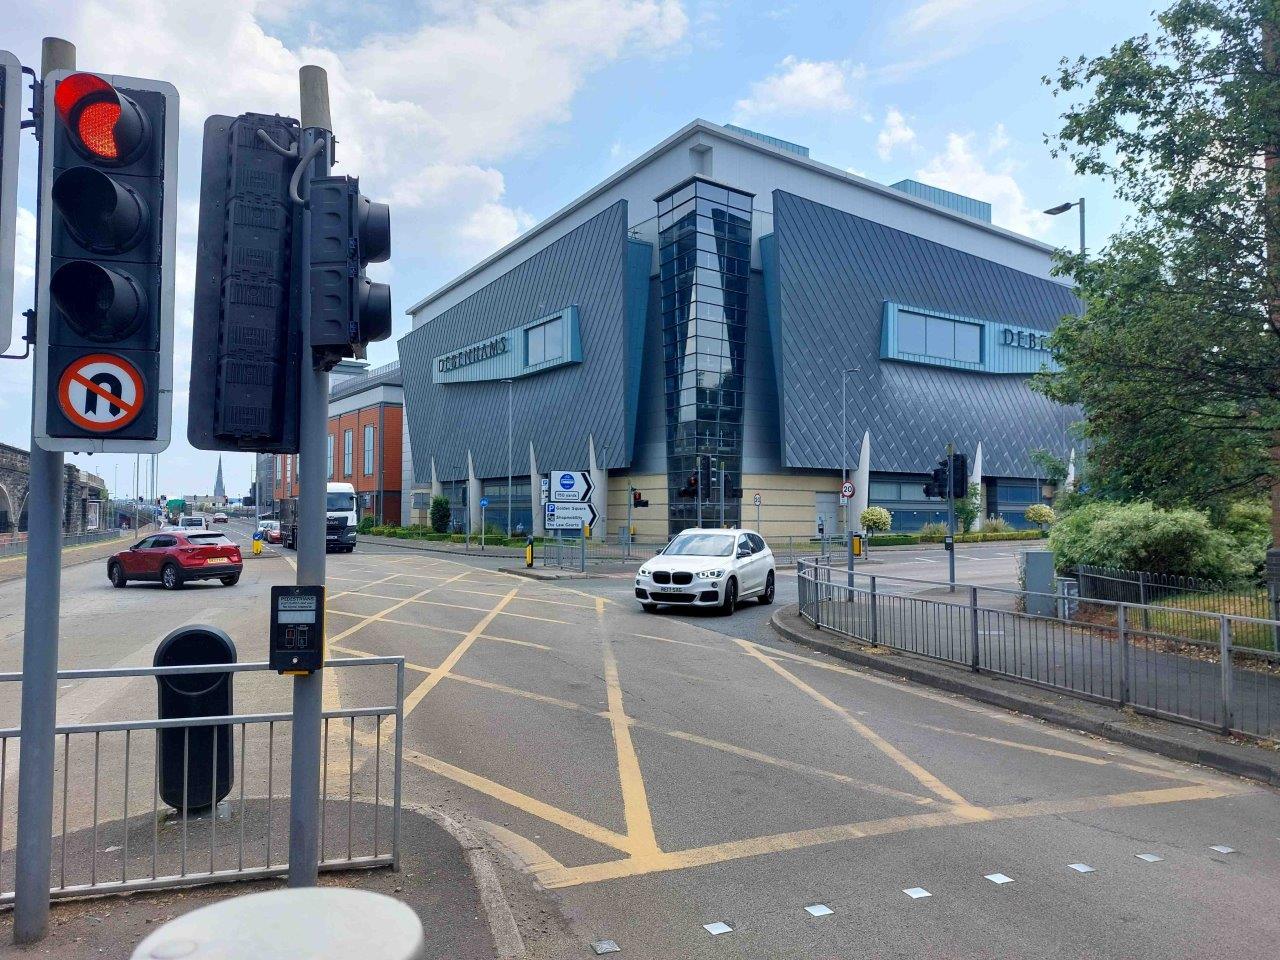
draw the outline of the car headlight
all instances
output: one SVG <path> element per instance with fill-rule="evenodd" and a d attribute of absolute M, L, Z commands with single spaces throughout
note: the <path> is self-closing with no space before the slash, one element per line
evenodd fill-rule
<path fill-rule="evenodd" d="M 714 568 L 698 572 L 697 577 L 704 579 L 719 579 L 724 573 L 724 569 Z"/>
<path fill-rule="evenodd" d="M 646 577 L 646 578 L 650 576 L 650 571 L 646 568 L 642 566 L 638 572 L 638 577 Z"/>

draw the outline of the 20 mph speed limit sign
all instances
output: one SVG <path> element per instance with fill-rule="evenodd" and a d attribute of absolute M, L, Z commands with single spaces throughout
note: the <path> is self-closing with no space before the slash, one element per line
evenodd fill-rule
<path fill-rule="evenodd" d="M 60 378 L 57 397 L 60 410 L 69 421 L 83 429 L 102 434 L 110 433 L 123 429 L 135 420 L 143 409 L 144 397 L 143 377 L 132 363 L 116 355 L 103 353 L 77 357 L 65 370 Z"/>

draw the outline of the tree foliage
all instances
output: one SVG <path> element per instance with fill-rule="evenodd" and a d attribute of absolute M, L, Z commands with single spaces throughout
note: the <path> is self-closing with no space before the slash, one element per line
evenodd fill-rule
<path fill-rule="evenodd" d="M 1050 342 L 1063 371 L 1039 376 L 1036 384 L 1052 398 L 1084 407 L 1091 483 L 1112 494 L 1166 505 L 1218 503 L 1255 494 L 1276 482 L 1280 464 L 1268 454 L 1280 430 L 1280 198 L 1280 80 L 1275 57 L 1280 0 L 1180 0 L 1157 16 L 1156 31 L 1123 41 L 1104 56 L 1065 61 L 1047 82 L 1057 95 L 1077 101 L 1066 109 L 1061 130 L 1049 139 L 1055 154 L 1068 156 L 1079 174 L 1105 177 L 1136 212 L 1096 257 L 1062 256 L 1059 269 L 1074 280 L 1085 307 L 1081 316 L 1064 318 Z"/>
<path fill-rule="evenodd" d="M 892 513 L 885 508 L 877 506 L 870 506 L 862 511 L 860 519 L 863 529 L 871 533 L 883 533 L 891 530 L 892 520 Z"/>
<path fill-rule="evenodd" d="M 450 501 L 445 496 L 434 496 L 430 504 L 430 520 L 432 529 L 437 533 L 445 533 L 449 530 L 451 519 L 451 512 Z"/>

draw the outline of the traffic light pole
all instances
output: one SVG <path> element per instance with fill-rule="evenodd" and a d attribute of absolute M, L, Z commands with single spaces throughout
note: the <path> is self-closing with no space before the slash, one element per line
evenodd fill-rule
<path fill-rule="evenodd" d="M 955 561 L 955 486 L 953 474 L 955 467 L 954 444 L 948 443 L 946 450 L 947 454 L 948 523 L 949 539 L 948 561 L 949 567 L 949 592 L 955 592 L 956 575 Z"/>
<path fill-rule="evenodd" d="M 301 221 L 300 269 L 295 271 L 303 343 L 300 379 L 298 538 L 296 584 L 323 587 L 326 571 L 326 450 L 329 372 L 314 369 L 311 345 L 310 214 L 304 210 L 296 221 Z M 288 886 L 296 888 L 316 885 L 319 847 L 317 807 L 319 797 L 324 669 L 294 677 L 293 702 Z M 302 158 L 314 157 L 298 184 L 301 197 L 310 197 L 310 180 L 330 174 L 332 133 L 326 72 L 318 66 L 306 65 L 299 71 L 302 137 L 299 147 Z M 316 153 L 314 147 L 320 143 L 325 145 Z"/>
<path fill-rule="evenodd" d="M 58 659 L 64 453 L 43 450 L 36 442 L 33 422 L 28 500 L 28 540 L 20 727 L 22 735 L 19 769 L 14 924 L 14 943 L 31 944 L 43 938 L 47 930 L 50 898 L 50 878 Z M 60 69 L 75 70 L 76 47 L 65 40 L 49 37 L 43 39 L 41 77 Z M 33 389 L 33 411 L 46 400 Z"/>

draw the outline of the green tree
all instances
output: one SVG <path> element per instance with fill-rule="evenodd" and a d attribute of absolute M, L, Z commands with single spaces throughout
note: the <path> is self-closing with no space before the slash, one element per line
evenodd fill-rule
<path fill-rule="evenodd" d="M 436 496 L 431 499 L 430 510 L 430 520 L 433 531 L 437 533 L 444 533 L 448 532 L 451 520 L 451 509 L 449 499 L 443 496 Z"/>
<path fill-rule="evenodd" d="M 1280 0 L 1180 0 L 1156 16 L 1156 30 L 1120 43 L 1103 56 L 1064 61 L 1046 83 L 1069 101 L 1060 131 L 1048 141 L 1080 174 L 1107 178 L 1136 212 L 1104 250 L 1092 257 L 1063 255 L 1058 268 L 1074 280 L 1085 307 L 1081 316 L 1065 318 L 1050 340 L 1062 372 L 1039 376 L 1037 385 L 1053 399 L 1083 406 L 1090 447 L 1088 484 L 1124 498 L 1143 498 L 1162 506 L 1217 506 L 1270 489 L 1272 542 L 1280 543 L 1280 69 Z"/>
<path fill-rule="evenodd" d="M 877 506 L 870 506 L 862 511 L 860 518 L 863 529 L 872 534 L 881 533 L 886 533 L 891 529 L 892 521 L 892 513 L 885 508 Z"/>
<path fill-rule="evenodd" d="M 965 498 L 956 500 L 955 507 L 955 516 L 962 532 L 966 533 L 970 532 L 977 518 L 980 507 L 981 490 L 979 484 L 970 483 Z"/>

